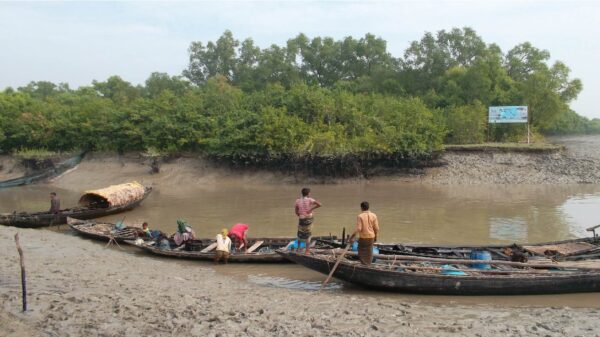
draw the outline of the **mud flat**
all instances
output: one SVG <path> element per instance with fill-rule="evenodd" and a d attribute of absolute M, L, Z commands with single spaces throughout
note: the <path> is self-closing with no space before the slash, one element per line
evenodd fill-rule
<path fill-rule="evenodd" d="M 212 267 L 206 264 L 181 264 L 176 260 L 158 259 L 113 248 L 104 248 L 102 244 L 47 230 L 19 230 L 26 257 L 30 311 L 22 314 L 18 257 L 13 240 L 16 228 L 0 227 L 0 271 L 0 336 L 282 336 L 567 336 L 596 336 L 600 327 L 598 308 L 538 307 L 512 307 L 488 305 L 438 305 L 399 300 L 393 297 L 345 294 L 334 290 L 319 292 L 274 288 L 241 281 L 219 273 L 219 268 L 236 268 L 232 265 Z"/>
<path fill-rule="evenodd" d="M 527 184 L 535 185 L 542 184 L 600 184 L 600 136 L 582 136 L 578 137 L 564 137 L 551 139 L 551 142 L 565 146 L 562 151 L 554 152 L 490 151 L 448 151 L 442 155 L 442 160 L 447 163 L 443 167 L 428 169 L 421 177 L 422 181 L 437 184 Z"/>

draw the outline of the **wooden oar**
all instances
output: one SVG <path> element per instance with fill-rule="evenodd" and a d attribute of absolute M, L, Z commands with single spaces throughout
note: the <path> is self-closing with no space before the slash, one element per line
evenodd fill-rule
<path fill-rule="evenodd" d="M 341 261 L 345 256 L 347 252 L 348 252 L 352 245 L 351 243 L 348 243 L 337 260 L 333 267 L 328 276 L 322 284 L 319 290 L 322 290 L 332 277 L 334 273 Z"/>

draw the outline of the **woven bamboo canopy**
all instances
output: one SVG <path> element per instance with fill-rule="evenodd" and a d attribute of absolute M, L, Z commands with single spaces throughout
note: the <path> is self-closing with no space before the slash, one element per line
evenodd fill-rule
<path fill-rule="evenodd" d="M 106 208 L 124 205 L 140 199 L 144 196 L 145 190 L 144 186 L 137 182 L 126 183 L 117 185 L 113 185 L 102 189 L 86 191 L 79 200 L 79 204 L 84 207 L 97 208 Z"/>

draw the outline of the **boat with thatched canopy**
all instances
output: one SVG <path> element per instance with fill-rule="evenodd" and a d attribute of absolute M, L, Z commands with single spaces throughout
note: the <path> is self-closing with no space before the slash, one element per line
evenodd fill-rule
<path fill-rule="evenodd" d="M 152 187 L 146 187 L 137 182 L 131 182 L 107 187 L 102 189 L 86 191 L 80 199 L 78 207 L 63 209 L 57 214 L 48 211 L 31 213 L 25 212 L 16 213 L 18 212 L 0 214 L 0 224 L 11 226 L 29 228 L 35 228 L 47 226 L 65 224 L 67 221 L 67 217 L 78 219 L 91 219 L 118 213 L 130 210 L 138 206 L 152 191 Z"/>

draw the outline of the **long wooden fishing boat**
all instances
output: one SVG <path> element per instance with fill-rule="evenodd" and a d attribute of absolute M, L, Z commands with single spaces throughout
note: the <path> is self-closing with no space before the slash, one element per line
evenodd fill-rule
<path fill-rule="evenodd" d="M 70 170 L 75 168 L 82 160 L 86 152 L 84 151 L 75 156 L 64 161 L 51 168 L 20 177 L 7 180 L 3 181 L 0 181 L 0 188 L 6 188 L 19 186 L 26 185 L 56 177 Z"/>
<path fill-rule="evenodd" d="M 594 232 L 592 237 L 563 240 L 537 243 L 480 245 L 467 244 L 445 245 L 395 243 L 390 244 L 380 243 L 375 244 L 380 254 L 391 255 L 404 255 L 437 258 L 458 259 L 468 259 L 474 251 L 484 251 L 488 252 L 494 260 L 511 260 L 511 252 L 518 251 L 528 260 L 550 258 L 556 260 L 567 261 L 571 261 L 595 259 L 600 259 L 600 238 L 596 235 L 595 231 L 600 225 L 586 229 L 590 232 Z M 322 239 L 323 243 L 340 248 L 345 246 L 345 242 L 338 240 L 331 241 L 327 239 Z"/>
<path fill-rule="evenodd" d="M 155 255 L 178 258 L 212 261 L 215 257 L 216 239 L 197 239 L 183 246 L 177 247 L 173 241 L 169 239 L 169 249 L 162 248 L 155 242 L 138 242 L 127 240 L 125 242 L 142 250 Z M 289 249 L 291 245 L 295 242 L 296 238 L 251 238 L 247 240 L 248 242 L 248 248 L 246 252 L 235 252 L 230 255 L 228 262 L 251 263 L 285 263 L 289 261 L 275 252 L 278 249 Z M 310 245 L 314 248 L 325 248 L 314 239 Z"/>
<path fill-rule="evenodd" d="M 3 225 L 27 228 L 36 228 L 54 225 L 66 224 L 68 217 L 79 219 L 91 219 L 114 214 L 130 210 L 138 206 L 152 191 L 152 187 L 146 187 L 138 183 L 127 183 L 113 186 L 103 189 L 91 191 L 87 191 L 81 198 L 79 202 L 79 207 L 63 209 L 57 214 L 48 211 L 31 213 L 25 212 L 16 213 L 18 212 L 0 214 L 0 224 Z"/>
<path fill-rule="evenodd" d="M 82 220 L 68 217 L 67 222 L 68 226 L 79 235 L 90 238 L 108 242 L 112 240 L 121 243 L 127 240 L 134 240 L 145 235 L 141 227 L 129 226 L 125 226 L 122 228 L 118 228 L 117 224 L 106 222 L 102 222 L 91 220 Z"/>
<path fill-rule="evenodd" d="M 315 251 L 308 255 L 292 251 L 278 250 L 278 254 L 294 262 L 313 270 L 326 274 L 330 273 L 339 258 L 339 263 L 333 274 L 334 277 L 347 282 L 373 289 L 413 293 L 447 295 L 503 295 L 590 292 L 600 291 L 600 268 L 588 268 L 564 266 L 558 263 L 536 264 L 505 261 L 485 261 L 489 269 L 474 268 L 474 263 L 484 262 L 475 260 L 427 258 L 415 256 L 375 254 L 376 260 L 371 266 L 363 265 L 354 258 L 357 253 L 351 253 L 342 258 L 340 249 L 325 251 Z"/>
<path fill-rule="evenodd" d="M 377 244 L 380 254 L 395 255 L 406 255 L 428 257 L 448 258 L 461 259 L 469 258 L 474 251 L 488 251 L 494 260 L 511 260 L 510 252 L 517 250 L 521 252 L 527 260 L 533 260 L 542 258 L 550 258 L 555 260 L 570 261 L 600 258 L 600 240 L 596 237 L 589 237 L 585 238 L 581 238 L 548 242 L 534 243 L 495 245 L 441 245 Z"/>

